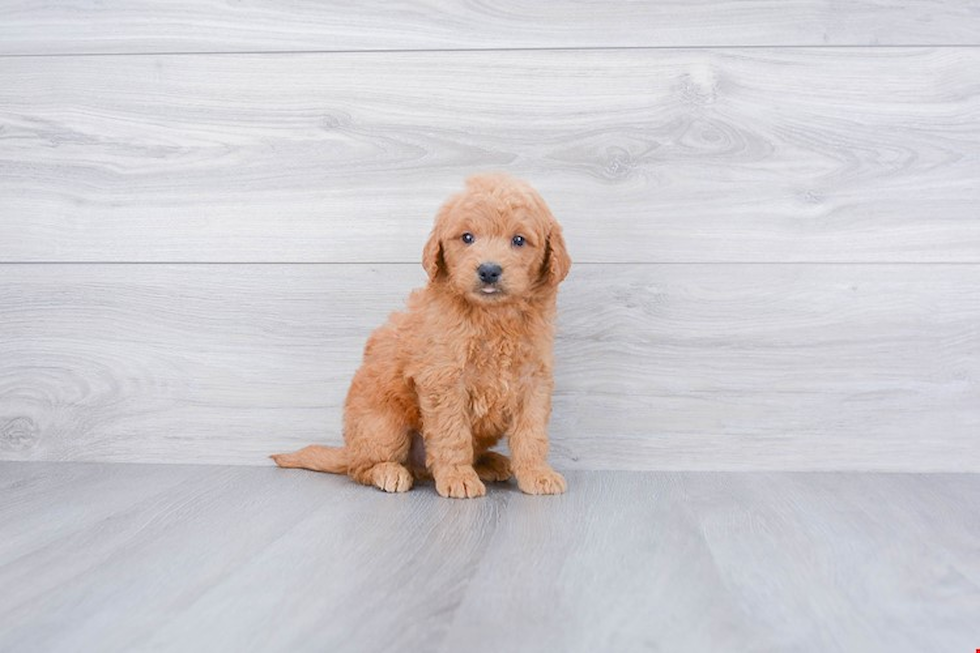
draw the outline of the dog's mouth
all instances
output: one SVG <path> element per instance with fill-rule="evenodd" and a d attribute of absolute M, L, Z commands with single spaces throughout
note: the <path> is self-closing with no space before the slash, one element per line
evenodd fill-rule
<path fill-rule="evenodd" d="M 473 294 L 481 299 L 492 300 L 502 297 L 507 293 L 500 286 L 493 284 L 485 284 L 479 286 L 474 289 Z"/>

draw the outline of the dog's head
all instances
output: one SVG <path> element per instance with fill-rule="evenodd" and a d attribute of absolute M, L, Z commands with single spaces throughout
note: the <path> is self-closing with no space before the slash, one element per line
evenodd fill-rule
<path fill-rule="evenodd" d="M 449 199 L 438 213 L 433 231 L 423 251 L 423 265 L 432 282 L 444 282 L 454 292 L 470 301 L 485 304 L 502 303 L 528 297 L 554 287 L 566 277 L 571 265 L 559 225 L 538 193 L 527 183 L 502 174 L 477 175 L 467 180 L 465 190 Z"/>

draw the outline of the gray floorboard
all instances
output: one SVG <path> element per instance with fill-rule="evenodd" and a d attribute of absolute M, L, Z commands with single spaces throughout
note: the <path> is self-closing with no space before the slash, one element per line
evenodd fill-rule
<path fill-rule="evenodd" d="M 270 468 L 76 463 L 0 463 L 0 651 L 238 651 L 665 650 L 935 651 L 976 649 L 980 604 L 980 474 L 569 472 L 569 494 L 556 498 L 525 497 L 510 485 L 494 486 L 485 500 L 445 501 L 424 485 L 405 495 L 390 496 L 334 476 Z"/>

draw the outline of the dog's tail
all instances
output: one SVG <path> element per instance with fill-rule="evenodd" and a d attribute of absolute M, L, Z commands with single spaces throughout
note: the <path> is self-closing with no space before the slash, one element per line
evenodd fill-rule
<path fill-rule="evenodd" d="M 345 474 L 348 469 L 348 459 L 346 447 L 329 447 L 318 445 L 311 445 L 292 453 L 277 454 L 270 456 L 280 468 L 299 468 L 338 474 Z"/>

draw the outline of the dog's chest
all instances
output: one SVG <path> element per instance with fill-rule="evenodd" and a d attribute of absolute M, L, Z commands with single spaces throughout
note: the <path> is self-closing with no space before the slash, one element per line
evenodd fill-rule
<path fill-rule="evenodd" d="M 521 395 L 528 353 L 519 344 L 507 339 L 484 339 L 475 341 L 470 345 L 464 373 L 464 379 L 470 399 L 470 410 L 473 418 L 480 419 L 488 417 L 501 418 L 512 414 Z"/>

